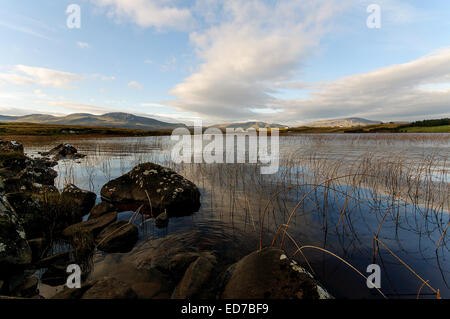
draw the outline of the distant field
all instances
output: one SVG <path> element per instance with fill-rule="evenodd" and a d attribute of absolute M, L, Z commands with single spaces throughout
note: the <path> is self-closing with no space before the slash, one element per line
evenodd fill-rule
<path fill-rule="evenodd" d="M 98 136 L 96 137 L 120 136 L 124 137 L 129 136 L 156 136 L 171 135 L 173 130 L 147 130 L 99 127 L 61 125 L 45 124 L 21 123 L 0 123 L 0 137 L 25 136 L 62 136 L 79 137 Z M 404 123 L 398 123 L 394 124 L 379 124 L 360 127 L 345 128 L 335 127 L 324 128 L 322 127 L 300 127 L 285 129 L 280 129 L 280 135 L 289 135 L 301 133 L 400 133 L 450 133 L 450 125 L 423 127 L 412 127 Z"/>
<path fill-rule="evenodd" d="M 450 132 L 450 125 L 442 125 L 444 126 L 425 127 L 415 127 L 405 128 L 405 131 L 413 133 L 411 132 L 437 133 L 446 133 Z"/>
<path fill-rule="evenodd" d="M 150 130 L 125 129 L 119 128 L 99 127 L 77 126 L 44 124 L 22 123 L 0 123 L 0 136 L 8 137 L 9 136 L 149 136 L 170 135 L 172 131 L 166 130 Z"/>
<path fill-rule="evenodd" d="M 301 127 L 291 128 L 287 131 L 288 135 L 290 133 L 450 133 L 450 125 L 435 126 L 423 127 L 415 126 L 411 126 L 407 123 L 389 123 L 385 124 L 380 124 L 357 127 L 346 128 L 334 127 L 328 127 L 330 128 L 322 127 Z"/>

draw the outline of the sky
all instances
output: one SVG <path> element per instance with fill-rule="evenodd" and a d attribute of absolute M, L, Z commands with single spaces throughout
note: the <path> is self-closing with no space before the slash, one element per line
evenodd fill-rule
<path fill-rule="evenodd" d="M 2 0 L 0 6 L 0 115 L 93 113 L 126 112 L 173 122 L 192 124 L 193 119 L 201 119 L 207 124 L 260 120 L 265 122 L 298 125 L 317 120 L 351 117 L 360 117 L 384 121 L 409 121 L 450 116 L 450 1 L 446 0 L 217 0 Z M 79 29 L 71 12 L 66 11 L 74 5 L 79 6 Z M 373 3 L 379 7 L 379 20 L 376 11 L 368 10 Z M 377 23 L 375 29 L 368 21 Z"/>

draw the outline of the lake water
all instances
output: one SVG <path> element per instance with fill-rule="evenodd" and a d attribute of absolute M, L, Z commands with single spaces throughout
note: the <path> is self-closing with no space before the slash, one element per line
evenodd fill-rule
<path fill-rule="evenodd" d="M 366 275 L 367 266 L 376 262 L 381 268 L 381 290 L 390 298 L 415 298 L 421 288 L 421 298 L 435 298 L 433 291 L 419 280 L 403 263 L 405 263 L 445 298 L 450 298 L 450 260 L 447 229 L 449 222 L 449 176 L 450 134 L 380 134 L 354 135 L 323 134 L 280 137 L 280 169 L 274 175 L 260 175 L 260 167 L 254 164 L 174 164 L 171 158 L 171 150 L 174 143 L 169 137 L 95 138 L 23 138 L 26 153 L 35 157 L 39 151 L 46 151 L 60 143 L 70 143 L 88 157 L 78 161 L 63 160 L 55 168 L 58 172 L 57 186 L 62 189 L 66 183 L 71 183 L 99 194 L 101 188 L 106 182 L 127 172 L 139 163 L 152 162 L 173 168 L 198 186 L 202 194 L 200 211 L 190 216 L 171 219 L 167 229 L 157 229 L 151 219 L 140 228 L 140 242 L 176 234 L 189 233 L 197 236 L 197 242 L 207 241 L 218 247 L 226 246 L 227 251 L 240 256 L 258 248 L 260 241 L 265 245 L 270 245 L 277 234 L 275 244 L 283 247 L 306 268 L 310 265 L 316 276 L 333 295 L 339 298 L 381 298 L 375 290 L 367 288 L 365 279 L 337 258 L 316 248 L 307 247 L 301 250 L 308 262 L 296 251 L 298 247 L 313 246 L 325 249 L 344 259 Z M 292 213 L 287 236 L 279 231 Z M 132 211 L 119 214 L 122 219 L 130 218 Z M 374 245 L 374 236 L 383 244 Z M 392 252 L 404 262 L 399 261 Z"/>

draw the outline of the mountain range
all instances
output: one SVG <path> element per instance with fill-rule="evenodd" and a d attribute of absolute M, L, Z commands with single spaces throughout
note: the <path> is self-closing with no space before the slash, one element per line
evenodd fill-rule
<path fill-rule="evenodd" d="M 4 116 L 0 115 L 0 122 L 31 123 L 65 125 L 67 125 L 101 127 L 108 127 L 134 129 L 151 130 L 159 130 L 174 129 L 180 127 L 186 127 L 186 124 L 176 123 L 169 123 L 146 117 L 138 116 L 132 114 L 116 112 L 118 113 L 109 113 L 101 115 L 96 115 L 85 113 L 76 113 L 60 117 L 43 114 L 36 114 L 21 116 Z"/>
<path fill-rule="evenodd" d="M 306 124 L 306 126 L 311 127 L 349 127 L 364 126 L 376 124 L 380 124 L 383 122 L 379 121 L 375 121 L 369 120 L 362 118 L 353 117 L 351 118 L 324 120 L 313 122 Z"/>
<path fill-rule="evenodd" d="M 20 116 L 8 116 L 0 115 L 0 122 L 17 123 L 30 123 L 79 126 L 104 127 L 150 130 L 171 130 L 180 127 L 188 127 L 184 124 L 180 123 L 169 123 L 147 117 L 139 116 L 127 113 L 116 112 L 114 113 L 108 113 L 101 115 L 97 115 L 86 113 L 77 113 L 59 117 L 45 114 L 35 114 Z M 336 119 L 317 121 L 306 124 L 307 127 L 351 127 L 364 126 L 382 123 L 379 121 L 373 121 L 362 118 L 352 117 L 353 118 Z M 286 125 L 278 124 L 273 124 L 257 121 L 249 121 L 247 122 L 220 124 L 209 126 L 222 129 L 231 128 L 241 128 L 245 129 L 252 128 L 258 129 L 263 128 L 286 128 Z"/>
<path fill-rule="evenodd" d="M 250 122 L 233 123 L 223 124 L 219 124 L 211 126 L 209 127 L 212 127 L 221 129 L 232 128 L 236 129 L 237 128 L 247 129 L 252 128 L 256 129 L 265 128 L 285 128 L 289 126 L 278 124 L 271 124 L 264 122 L 252 121 L 248 121 Z"/>

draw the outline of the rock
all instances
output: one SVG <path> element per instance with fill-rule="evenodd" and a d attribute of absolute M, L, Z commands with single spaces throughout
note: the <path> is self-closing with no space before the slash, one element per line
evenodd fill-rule
<path fill-rule="evenodd" d="M 153 280 L 155 281 L 138 283 L 133 284 L 131 288 L 136 294 L 138 299 L 152 299 L 163 293 L 168 293 L 168 292 L 164 290 L 164 286 L 160 281 L 156 280 Z"/>
<path fill-rule="evenodd" d="M 19 221 L 18 217 L 14 210 L 4 196 L 0 196 L 0 276 L 5 274 L 7 271 L 14 270 L 18 266 L 23 266 L 29 264 L 32 260 L 32 252 L 27 242 L 25 232 Z"/>
<path fill-rule="evenodd" d="M 51 299 L 81 299 L 81 298 L 86 291 L 91 288 L 95 285 L 97 281 L 90 281 L 90 282 L 82 284 L 80 289 L 71 289 L 66 287 L 65 289 L 52 296 Z"/>
<path fill-rule="evenodd" d="M 77 159 L 85 157 L 86 155 L 79 154 L 76 148 L 69 144 L 59 144 L 59 145 L 47 152 L 42 152 L 41 155 L 44 156 L 53 156 L 54 160 L 69 159 Z"/>
<path fill-rule="evenodd" d="M 97 238 L 98 248 L 103 251 L 111 253 L 125 253 L 131 251 L 138 239 L 138 231 L 137 227 L 131 224 L 126 221 L 118 221 L 111 224 L 101 231 L 101 232 Z"/>
<path fill-rule="evenodd" d="M 43 186 L 32 191 L 10 193 L 5 196 L 14 208 L 18 215 L 27 235 L 31 238 L 48 237 L 58 237 L 61 231 L 68 227 L 70 224 L 81 222 L 82 218 L 79 207 L 76 201 L 70 200 L 68 196 L 62 197 L 54 186 Z"/>
<path fill-rule="evenodd" d="M 308 272 L 289 259 L 282 250 L 270 247 L 262 250 L 254 252 L 237 262 L 230 270 L 231 275 L 225 286 L 222 296 L 225 299 L 327 299 L 331 297 L 312 277 Z"/>
<path fill-rule="evenodd" d="M 22 225 L 29 237 L 34 238 L 40 237 L 49 232 L 49 227 L 52 223 L 53 219 L 50 212 L 52 210 L 47 210 L 43 203 L 41 196 L 28 192 L 16 192 L 5 195 L 8 201 L 18 214 L 18 216 Z"/>
<path fill-rule="evenodd" d="M 46 257 L 42 259 L 37 263 L 37 267 L 44 268 L 50 267 L 53 266 L 66 266 L 70 264 L 72 260 L 71 256 L 72 252 L 70 251 L 66 251 L 68 252 L 62 252 Z"/>
<path fill-rule="evenodd" d="M 101 196 L 104 200 L 112 203 L 117 206 L 124 206 L 131 205 L 136 208 L 141 205 L 145 205 L 147 210 L 150 210 L 155 216 L 165 211 L 171 216 L 188 215 L 199 210 L 200 204 L 200 193 L 198 189 L 194 184 L 172 170 L 153 163 L 145 163 L 137 166 L 128 173 L 120 177 L 109 182 L 102 187 Z"/>
<path fill-rule="evenodd" d="M 94 285 L 83 294 L 82 299 L 136 299 L 137 297 L 136 293 L 131 289 L 130 285 L 127 284 L 117 279 L 109 277 L 107 277 L 97 281 Z"/>
<path fill-rule="evenodd" d="M 57 173 L 47 165 L 46 161 L 32 159 L 24 155 L 22 146 L 14 146 L 9 142 L 0 142 L 0 175 L 1 179 L 0 186 L 5 193 L 14 192 L 31 191 L 35 185 L 44 185 L 53 186 Z"/>
<path fill-rule="evenodd" d="M 43 158 L 37 158 L 33 160 L 38 163 L 47 167 L 51 168 L 58 165 L 58 162 L 49 158 L 45 157 L 41 157 Z"/>
<path fill-rule="evenodd" d="M 19 142 L 13 140 L 11 141 L 4 141 L 0 139 L 0 153 L 10 153 L 15 152 L 23 154 L 24 153 L 24 149 L 22 144 Z"/>
<path fill-rule="evenodd" d="M 155 219 L 155 225 L 159 228 L 164 228 L 168 226 L 169 222 L 169 217 L 167 213 L 168 212 L 166 212 L 159 214 Z"/>
<path fill-rule="evenodd" d="M 97 218 L 110 212 L 112 212 L 116 211 L 116 208 L 112 205 L 110 203 L 104 202 L 102 202 L 92 208 L 90 212 L 89 219 Z"/>
<path fill-rule="evenodd" d="M 78 212 L 77 215 L 81 217 L 89 213 L 94 206 L 97 197 L 95 193 L 89 191 L 83 190 L 72 184 L 66 186 L 61 194 L 62 200 L 68 203 L 73 203 L 73 204 Z"/>
<path fill-rule="evenodd" d="M 46 239 L 41 237 L 42 238 L 37 238 L 30 240 L 28 240 L 28 243 L 31 249 L 32 253 L 32 262 L 36 262 L 41 259 L 42 256 L 46 249 Z"/>
<path fill-rule="evenodd" d="M 170 272 L 172 277 L 177 281 L 181 279 L 189 266 L 202 254 L 195 252 L 187 252 L 185 253 L 181 253 L 177 254 L 169 259 L 169 270 Z"/>
<path fill-rule="evenodd" d="M 109 225 L 116 221 L 117 217 L 117 213 L 113 212 L 90 220 L 72 225 L 66 228 L 62 233 L 63 236 L 67 238 L 73 238 L 76 234 L 89 233 L 93 233 L 94 237 L 98 235 L 101 231 Z"/>
<path fill-rule="evenodd" d="M 208 259 L 202 256 L 200 256 L 189 266 L 184 275 L 181 281 L 175 289 L 172 295 L 172 299 L 189 299 L 197 297 L 201 293 L 203 288 L 208 282 L 211 276 L 214 266 L 212 262 Z"/>
<path fill-rule="evenodd" d="M 91 281 L 91 282 L 84 284 L 81 285 L 81 288 L 72 289 L 66 287 L 51 297 L 50 299 L 60 299 L 64 300 L 75 299 L 81 299 L 82 295 L 95 284 L 95 281 Z"/>
<path fill-rule="evenodd" d="M 17 176 L 22 180 L 26 180 L 33 184 L 47 185 L 54 186 L 54 181 L 57 176 L 57 172 L 43 163 L 39 161 L 31 160 L 28 166 L 23 169 L 23 170 L 19 172 Z"/>
<path fill-rule="evenodd" d="M 39 293 L 38 286 L 39 281 L 38 280 L 35 276 L 31 276 L 24 280 L 23 284 L 22 284 L 13 291 L 12 295 L 19 297 L 30 298 L 38 294 Z"/>
<path fill-rule="evenodd" d="M 41 278 L 41 282 L 45 284 L 53 287 L 62 285 L 66 283 L 69 275 L 67 272 L 67 266 L 69 265 L 56 265 L 56 264 L 48 267 L 44 274 L 43 274 Z"/>
<path fill-rule="evenodd" d="M 0 153 L 0 168 L 2 168 L 14 174 L 16 174 L 27 167 L 27 165 L 31 163 L 31 159 L 30 159 L 23 154 L 21 153 L 15 153 L 8 152 L 4 153 Z M 6 172 L 2 172 L 1 175 L 5 175 Z M 11 177 L 13 176 L 8 176 Z"/>

